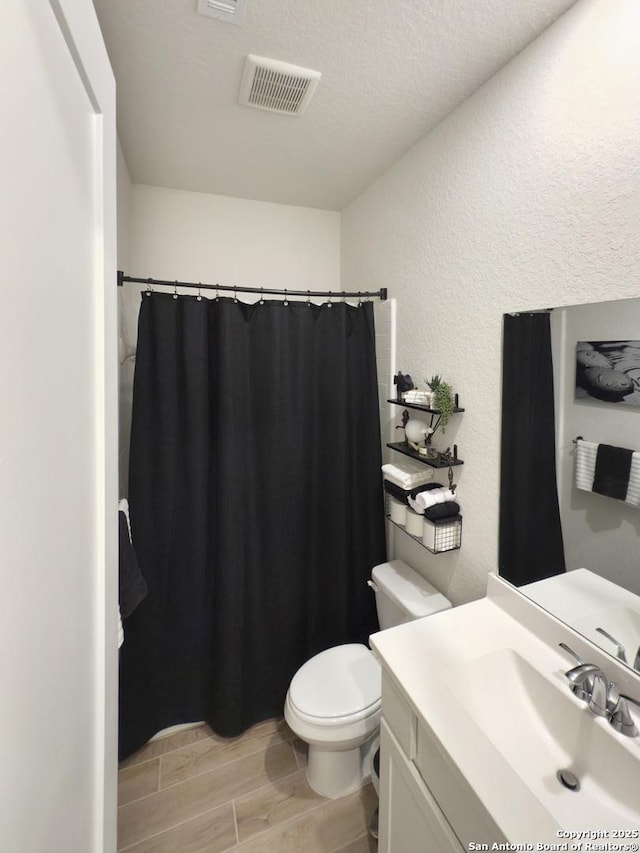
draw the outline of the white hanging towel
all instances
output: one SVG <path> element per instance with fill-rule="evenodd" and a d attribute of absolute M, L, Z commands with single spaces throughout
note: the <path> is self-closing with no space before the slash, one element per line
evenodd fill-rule
<path fill-rule="evenodd" d="M 578 438 L 576 453 L 575 482 L 577 488 L 588 491 L 593 491 L 596 466 L 599 444 Z M 640 452 L 632 452 L 626 496 L 623 502 L 640 509 Z"/>
<path fill-rule="evenodd" d="M 625 502 L 636 507 L 640 507 L 640 452 L 634 452 L 632 457 L 629 480 Z"/>
<path fill-rule="evenodd" d="M 581 439 L 577 440 L 576 458 L 575 479 L 576 487 L 582 490 L 592 491 L 597 453 L 598 444 Z"/>

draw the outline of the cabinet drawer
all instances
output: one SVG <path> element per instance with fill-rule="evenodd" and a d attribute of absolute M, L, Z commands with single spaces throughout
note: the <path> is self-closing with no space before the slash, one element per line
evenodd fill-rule
<path fill-rule="evenodd" d="M 382 681 L 382 714 L 409 761 L 414 758 L 416 751 L 416 717 L 409 705 L 388 675 L 383 670 Z"/>

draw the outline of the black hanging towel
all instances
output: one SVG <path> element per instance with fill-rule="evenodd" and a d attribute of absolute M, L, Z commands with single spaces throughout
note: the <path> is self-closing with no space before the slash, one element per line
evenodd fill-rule
<path fill-rule="evenodd" d="M 604 444 L 599 444 L 597 450 L 594 479 L 592 491 L 602 495 L 624 501 L 626 498 L 633 452 L 632 450 Z"/>

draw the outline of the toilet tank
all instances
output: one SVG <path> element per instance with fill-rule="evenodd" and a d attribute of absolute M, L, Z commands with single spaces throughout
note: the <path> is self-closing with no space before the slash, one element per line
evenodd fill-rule
<path fill-rule="evenodd" d="M 375 590 L 378 619 L 382 630 L 451 608 L 451 602 L 426 580 L 401 560 L 394 560 L 373 567 L 370 585 Z"/>

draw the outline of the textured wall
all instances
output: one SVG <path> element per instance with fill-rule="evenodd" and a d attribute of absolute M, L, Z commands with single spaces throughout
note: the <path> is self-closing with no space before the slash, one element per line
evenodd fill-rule
<path fill-rule="evenodd" d="M 445 443 L 456 442 L 466 465 L 456 470 L 464 518 L 462 550 L 435 557 L 398 531 L 393 544 L 396 554 L 420 569 L 457 604 L 484 595 L 487 573 L 497 567 L 500 418 L 501 320 L 503 312 L 637 295 L 640 276 L 640 52 L 640 7 L 632 0 L 582 0 L 428 135 L 342 213 L 342 286 L 357 289 L 387 287 L 397 300 L 397 368 L 420 378 L 441 372 L 455 387 L 466 410 L 446 432 Z"/>
<path fill-rule="evenodd" d="M 335 212 L 133 184 L 131 194 L 128 273 L 135 276 L 194 281 L 253 287 L 324 290 L 340 290 L 340 215 Z M 127 300 L 126 312 L 128 343 L 135 344 L 135 319 L 140 298 L 136 294 Z M 254 297 L 247 294 L 242 299 L 250 302 Z M 131 294 L 136 289 L 130 285 L 125 290 Z"/>
<path fill-rule="evenodd" d="M 225 285 L 329 291 L 340 291 L 340 214 L 335 212 L 245 200 L 207 194 L 173 190 L 128 183 L 125 175 L 121 175 L 121 207 L 128 219 L 128 242 L 125 273 L 133 276 L 208 282 Z M 130 356 L 120 369 L 120 492 L 127 495 L 127 473 L 134 363 Z M 126 354 L 134 353 L 137 339 L 137 320 L 142 286 L 128 284 L 120 292 L 120 327 Z M 248 302 L 260 297 L 245 293 L 239 297 Z"/>

